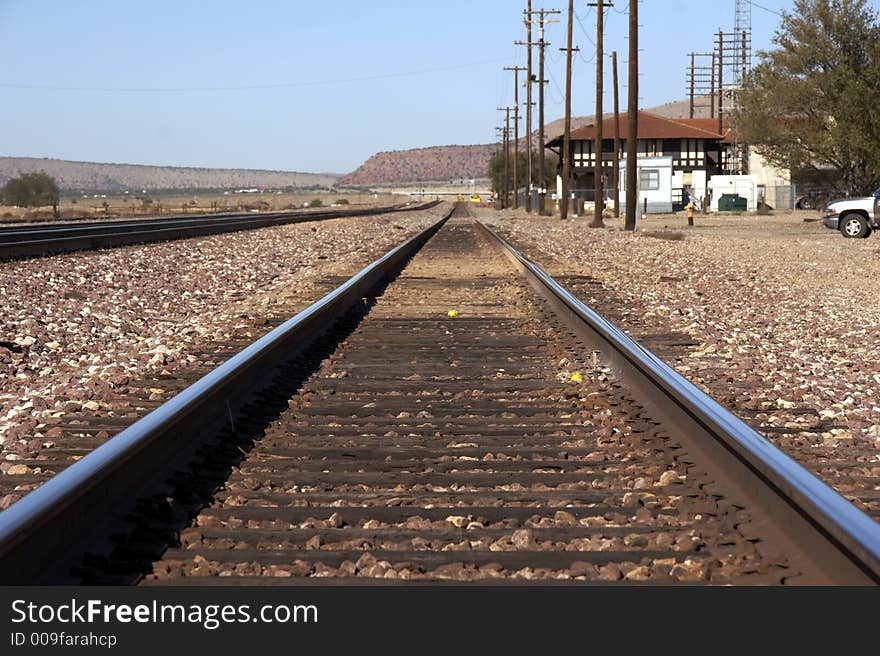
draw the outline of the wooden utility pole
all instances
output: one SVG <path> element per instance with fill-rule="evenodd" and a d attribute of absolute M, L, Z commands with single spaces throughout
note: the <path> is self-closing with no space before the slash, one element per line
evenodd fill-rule
<path fill-rule="evenodd" d="M 510 107 L 499 108 L 499 110 L 505 112 L 505 120 L 503 145 L 504 153 L 504 172 L 502 208 L 506 210 L 509 206 L 510 168 L 510 150 L 509 146 L 510 126 Z"/>
<path fill-rule="evenodd" d="M 604 0 L 597 0 L 595 4 L 597 10 L 596 67 L 596 108 L 595 121 L 596 127 L 594 167 L 594 217 L 589 227 L 604 228 L 603 214 L 604 206 L 604 187 L 602 178 L 603 172 L 603 149 L 604 135 L 603 131 L 604 107 L 603 101 L 604 87 L 603 73 L 604 69 L 604 53 L 603 46 L 604 24 L 604 14 L 605 4 Z"/>
<path fill-rule="evenodd" d="M 715 118 L 715 67 L 716 55 L 713 51 L 711 62 L 710 102 L 710 118 Z"/>
<path fill-rule="evenodd" d="M 505 199 L 504 206 L 506 210 L 510 205 L 510 119 L 509 108 L 507 108 L 505 127 L 505 182 L 504 186 L 505 192 Z"/>
<path fill-rule="evenodd" d="M 612 51 L 613 91 L 614 131 L 614 152 L 612 162 L 612 185 L 614 205 L 614 214 L 615 218 L 619 218 L 620 214 L 619 207 L 619 183 L 620 127 L 619 102 L 618 68 L 617 57 L 617 51 Z"/>
<path fill-rule="evenodd" d="M 495 129 L 497 141 L 495 154 L 496 158 L 503 156 L 504 128 L 503 126 L 496 126 Z M 500 188 L 496 189 L 498 196 L 497 201 L 503 206 L 503 180 Z"/>
<path fill-rule="evenodd" d="M 723 94 L 724 96 L 723 81 L 724 51 L 724 36 L 723 31 L 719 30 L 718 37 L 719 35 L 718 66 L 718 88 L 719 92 L 718 109 L 718 132 L 723 135 Z"/>
<path fill-rule="evenodd" d="M 532 162 L 532 98 L 531 94 L 532 88 L 532 24 L 531 20 L 532 6 L 532 1 L 528 0 L 527 5 L 525 23 L 527 31 L 527 67 L 526 100 L 527 109 L 526 118 L 527 150 L 528 174 L 528 181 L 526 185 L 526 194 L 525 205 L 527 213 L 531 213 L 531 190 L 533 181 Z"/>
<path fill-rule="evenodd" d="M 545 51 L 547 43 L 545 39 L 545 12 L 542 8 L 539 13 L 540 17 L 539 22 L 539 88 L 538 111 L 539 125 L 538 162 L 540 178 L 538 204 L 540 214 L 546 214 L 545 165 L 545 150 L 544 143 L 545 139 L 544 132 L 545 120 L 544 113 L 545 109 L 544 90 L 547 82 L 544 77 L 545 69 Z"/>
<path fill-rule="evenodd" d="M 696 118 L 704 106 L 703 101 L 708 98 L 708 109 L 710 118 L 714 118 L 714 80 L 715 70 L 714 47 L 711 53 L 693 52 L 688 53 L 690 58 L 689 67 L 687 71 L 687 90 L 689 97 L 689 118 Z M 701 65 L 705 59 L 710 60 L 710 65 Z"/>
<path fill-rule="evenodd" d="M 562 191 L 560 201 L 560 219 L 567 220 L 568 210 L 569 181 L 571 164 L 570 142 L 571 120 L 571 83 L 573 20 L 573 0 L 569 0 L 568 9 L 566 59 L 565 108 L 562 165 Z"/>
<path fill-rule="evenodd" d="M 519 144 L 519 133 L 518 129 L 519 121 L 519 96 L 518 92 L 519 84 L 519 72 L 527 69 L 521 67 L 516 66 L 512 67 L 505 67 L 504 70 L 514 71 L 514 146 L 513 169 L 513 208 L 518 210 L 518 191 L 519 187 L 518 166 Z"/>
<path fill-rule="evenodd" d="M 628 123 L 626 173 L 626 206 L 625 229 L 634 231 L 636 226 L 636 215 L 638 208 L 638 125 L 638 0 L 631 0 L 629 4 L 629 56 L 628 69 Z"/>
<path fill-rule="evenodd" d="M 694 97 L 695 89 L 695 52 L 690 52 L 690 74 L 689 97 L 690 102 L 689 105 L 689 118 L 693 120 L 695 111 Z"/>
<path fill-rule="evenodd" d="M 538 210 L 540 214 L 545 214 L 545 202 L 546 190 L 545 186 L 544 119 L 544 89 L 547 82 L 544 77 L 545 65 L 545 50 L 548 43 L 545 39 L 545 24 L 560 22 L 555 19 L 548 19 L 546 16 L 560 14 L 560 10 L 548 10 L 542 9 L 534 11 L 529 10 L 527 20 L 529 24 L 534 23 L 538 25 L 538 39 L 537 43 L 528 42 L 529 47 L 536 45 L 539 49 L 539 77 L 537 81 L 539 88 L 538 106 L 539 110 L 538 143 L 538 155 L 539 181 L 538 190 L 539 194 L 538 203 Z M 536 14 L 540 17 L 537 19 L 531 18 Z"/>

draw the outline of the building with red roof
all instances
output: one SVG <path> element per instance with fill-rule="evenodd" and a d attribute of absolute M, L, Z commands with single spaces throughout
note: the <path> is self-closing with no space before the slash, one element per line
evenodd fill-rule
<path fill-rule="evenodd" d="M 685 119 L 666 118 L 646 111 L 638 111 L 638 159 L 670 158 L 671 162 L 672 207 L 679 210 L 687 201 L 688 193 L 698 198 L 707 196 L 707 181 L 714 175 L 736 172 L 731 154 L 733 138 L 730 128 L 726 121 L 720 126 L 718 119 L 705 118 Z M 596 127 L 592 124 L 571 131 L 570 146 L 573 184 L 569 186 L 577 195 L 591 201 L 596 163 L 595 145 Z M 603 121 L 603 142 L 600 163 L 606 190 L 610 187 L 614 146 L 614 119 L 612 115 Z M 627 113 L 621 113 L 619 121 L 621 171 L 625 170 Z M 562 156 L 563 136 L 558 136 L 545 145 Z M 620 188 L 625 188 L 625 179 Z"/>

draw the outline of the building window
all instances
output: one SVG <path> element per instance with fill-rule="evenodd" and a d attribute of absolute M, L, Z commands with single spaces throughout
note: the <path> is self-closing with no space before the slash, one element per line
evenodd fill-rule
<path fill-rule="evenodd" d="M 642 191 L 658 190 L 660 185 L 660 180 L 659 169 L 641 169 L 639 172 L 639 189 Z"/>

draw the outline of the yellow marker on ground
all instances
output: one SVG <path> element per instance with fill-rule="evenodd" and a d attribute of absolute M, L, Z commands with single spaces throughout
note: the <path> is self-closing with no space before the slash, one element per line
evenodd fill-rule
<path fill-rule="evenodd" d="M 447 313 L 448 317 L 453 318 L 457 317 L 459 313 L 458 312 L 457 310 L 449 310 Z"/>
<path fill-rule="evenodd" d="M 573 382 L 583 382 L 584 379 L 582 374 L 579 372 L 575 372 L 571 374 L 570 379 Z"/>

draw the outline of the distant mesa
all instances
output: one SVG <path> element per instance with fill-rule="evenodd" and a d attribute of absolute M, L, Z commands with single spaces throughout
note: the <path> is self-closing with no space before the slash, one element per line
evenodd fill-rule
<path fill-rule="evenodd" d="M 341 186 L 364 186 L 416 182 L 438 182 L 464 178 L 468 179 L 485 177 L 491 156 L 495 149 L 495 144 L 481 144 L 479 145 L 453 145 L 419 148 L 409 150 L 380 152 L 371 157 L 353 172 L 341 178 L 338 183 Z"/>
<path fill-rule="evenodd" d="M 273 189 L 331 187 L 336 184 L 339 175 L 247 169 L 222 169 L 83 162 L 54 159 L 21 157 L 0 157 L 0 185 L 4 185 L 7 181 L 24 173 L 43 171 L 54 177 L 60 189 L 67 191 L 96 192 L 119 192 L 127 190 L 142 192 L 161 190 L 227 189 L 233 190 L 252 189 Z"/>

